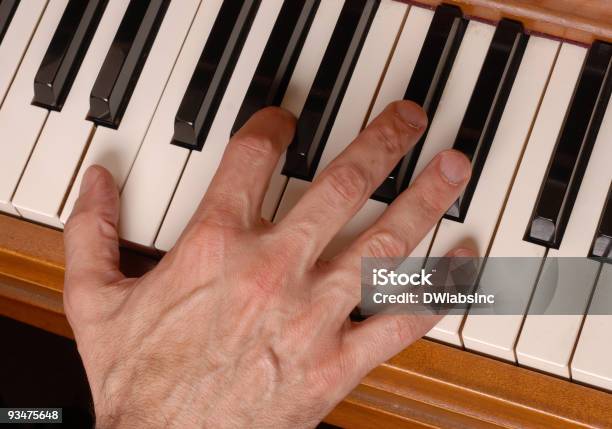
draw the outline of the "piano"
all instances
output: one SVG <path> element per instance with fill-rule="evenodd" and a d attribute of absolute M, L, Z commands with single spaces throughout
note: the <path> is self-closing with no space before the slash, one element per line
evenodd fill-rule
<path fill-rule="evenodd" d="M 105 166 L 113 175 L 121 191 L 122 267 L 127 274 L 146 272 L 173 245 L 209 184 L 229 137 L 253 112 L 267 105 L 280 105 L 299 117 L 296 138 L 272 179 L 262 213 L 271 222 L 281 218 L 309 186 L 312 180 L 388 102 L 406 97 L 423 105 L 431 120 L 426 134 L 325 252 L 330 256 L 375 220 L 437 152 L 454 146 L 471 159 L 475 173 L 465 193 L 411 255 L 435 258 L 457 244 L 470 243 L 485 257 L 530 257 L 543 267 L 554 257 L 598 257 L 590 275 L 566 286 L 583 303 L 584 315 L 531 315 L 527 304 L 522 315 L 483 316 L 468 312 L 446 316 L 426 337 L 372 372 L 325 420 L 334 425 L 359 428 L 390 427 L 612 427 L 612 33 L 611 1 L 439 0 L 400 1 L 387 0 L 0 0 L 0 314 L 68 337 L 72 335 L 62 311 L 63 250 L 60 233 L 73 207 L 84 170 L 93 163 Z M 538 277 L 516 273 L 521 280 L 507 283 L 527 303 L 542 293 Z M 588 314 L 591 306 L 598 306 L 598 315 Z"/>

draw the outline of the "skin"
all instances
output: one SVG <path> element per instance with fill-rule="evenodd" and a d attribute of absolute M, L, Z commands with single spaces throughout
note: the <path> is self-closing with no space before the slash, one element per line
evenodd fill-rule
<path fill-rule="evenodd" d="M 437 155 L 413 183 L 370 228 L 331 260 L 321 261 L 320 254 L 337 232 L 351 219 L 402 156 L 417 142 L 428 122 L 422 109 L 409 101 L 391 103 L 315 180 L 307 193 L 285 218 L 273 225 L 261 219 L 261 207 L 271 174 L 294 135 L 295 119 L 280 108 L 268 108 L 257 113 L 228 143 L 222 162 L 202 202 L 174 248 L 164 256 L 156 268 L 139 278 L 126 278 L 119 270 L 118 222 L 119 196 L 111 175 L 101 167 L 91 167 L 84 176 L 79 198 L 65 230 L 66 270 L 64 305 L 89 379 L 99 428 L 170 427 L 313 427 L 345 397 L 369 371 L 425 334 L 438 320 L 437 316 L 379 315 L 357 324 L 347 318 L 360 299 L 360 261 L 362 256 L 390 257 L 408 255 L 461 193 L 470 177 L 470 164 L 462 154 L 450 150 Z M 455 249 L 449 256 L 475 257 L 470 249 Z"/>

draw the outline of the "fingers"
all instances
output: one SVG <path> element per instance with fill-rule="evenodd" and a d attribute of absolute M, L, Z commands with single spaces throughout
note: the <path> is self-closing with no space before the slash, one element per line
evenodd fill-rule
<path fill-rule="evenodd" d="M 390 105 L 317 177 L 307 192 L 277 227 L 281 230 L 298 231 L 302 241 L 304 252 L 311 262 L 317 259 L 322 251 L 343 225 L 349 221 L 375 190 L 399 161 L 417 142 L 426 128 L 427 120 L 425 113 L 418 105 L 408 101 L 399 101 Z"/>
<path fill-rule="evenodd" d="M 359 372 L 364 375 L 381 363 L 389 359 L 423 336 L 433 328 L 443 316 L 439 315 L 425 315 L 403 314 L 395 315 L 377 314 L 363 322 L 356 324 L 343 335 L 343 351 L 346 357 L 350 357 L 351 361 L 356 363 Z M 446 257 L 457 258 L 476 258 L 476 253 L 469 249 L 461 249 L 450 252 Z"/>
<path fill-rule="evenodd" d="M 229 223 L 246 226 L 260 220 L 262 203 L 272 175 L 281 155 L 292 140 L 295 128 L 295 119 L 290 113 L 280 108 L 272 107 L 261 110 L 253 115 L 245 125 L 230 139 L 218 169 L 198 210 L 194 216 L 195 220 L 207 217 L 215 217 L 219 223 Z"/>
<path fill-rule="evenodd" d="M 119 270 L 119 248 L 117 228 L 119 209 L 119 195 L 112 176 L 107 170 L 99 166 L 92 166 L 86 171 L 81 184 L 80 193 L 72 213 L 65 227 L 64 237 L 66 258 L 66 287 L 81 285 L 106 285 L 120 280 L 124 277 Z"/>
<path fill-rule="evenodd" d="M 450 206 L 462 193 L 470 178 L 471 168 L 469 161 L 462 153 L 452 150 L 439 153 L 417 178 L 412 185 L 397 198 L 374 225 L 360 236 L 354 244 L 336 258 L 339 265 L 359 266 L 361 257 L 379 257 L 379 258 L 408 256 L 445 213 Z"/>
<path fill-rule="evenodd" d="M 343 319 L 360 301 L 361 270 L 362 257 L 389 258 L 407 257 L 436 224 L 449 207 L 459 196 L 469 180 L 470 172 L 470 163 L 463 154 L 453 150 L 439 153 L 415 180 L 413 184 L 394 201 L 374 225 L 360 235 L 354 243 L 332 260 L 327 268 L 328 272 L 340 272 L 344 280 L 334 282 L 337 288 L 345 288 L 340 295 L 347 298 L 336 306 L 339 318 Z"/>

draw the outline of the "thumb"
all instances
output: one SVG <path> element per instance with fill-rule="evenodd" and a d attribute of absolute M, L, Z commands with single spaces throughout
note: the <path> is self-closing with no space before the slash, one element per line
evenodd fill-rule
<path fill-rule="evenodd" d="M 110 173 L 102 167 L 94 165 L 88 168 L 83 177 L 78 198 L 76 202 L 72 213 L 65 227 L 64 238 L 66 258 L 66 287 L 73 285 L 106 285 L 120 280 L 124 278 L 119 269 L 119 248 L 117 228 L 119 212 L 119 196 L 117 188 Z"/>

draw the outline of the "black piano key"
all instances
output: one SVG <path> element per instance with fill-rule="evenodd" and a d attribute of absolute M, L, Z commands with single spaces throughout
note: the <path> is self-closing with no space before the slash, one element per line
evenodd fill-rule
<path fill-rule="evenodd" d="M 607 259 L 608 261 L 612 263 L 612 184 L 611 186 L 608 195 L 594 240 L 590 254 L 590 257 L 601 258 Z"/>
<path fill-rule="evenodd" d="M 225 0 L 222 5 L 200 57 L 185 94 L 182 100 L 175 118 L 173 139 L 171 143 L 181 147 L 201 151 L 236 64 L 259 7 L 261 0 Z"/>
<path fill-rule="evenodd" d="M 496 133 L 526 48 L 529 37 L 524 32 L 522 24 L 508 20 L 501 20 L 496 30 L 457 136 L 453 148 L 464 153 L 470 160 L 472 164 L 472 177 L 462 195 L 449 209 L 444 217 L 463 223 L 467 214 L 471 200 Z"/>
<path fill-rule="evenodd" d="M 612 45 L 601 42 L 595 42 L 589 51 L 579 80 L 546 173 L 524 238 L 528 241 L 548 247 L 557 248 L 559 247 L 579 189 L 612 92 L 612 78 L 611 71 Z"/>
<path fill-rule="evenodd" d="M 90 96 L 90 107 L 87 118 L 97 124 L 115 129 L 119 126 L 121 120 L 155 38 L 168 7 L 170 0 L 131 0 L 94 84 Z"/>
<path fill-rule="evenodd" d="M 411 78 L 403 99 L 413 101 L 422 106 L 430 119 L 434 116 L 464 34 L 468 23 L 463 17 L 462 11 L 458 7 L 444 4 L 437 7 Z M 398 164 L 374 193 L 372 198 L 385 203 L 391 203 L 409 184 L 429 129 L 428 127 L 419 141 L 414 147 Z"/>
<path fill-rule="evenodd" d="M 32 104 L 48 109 L 60 111 L 62 107 L 74 81 L 76 75 L 106 7 L 108 0 L 91 0 L 86 2 L 81 0 L 70 0 L 64 12 L 35 77 L 34 84 L 34 96 Z"/>
<path fill-rule="evenodd" d="M 20 0 L 0 0 L 0 43 L 1 43 L 6 32 L 17 8 L 19 4 Z"/>
<path fill-rule="evenodd" d="M 233 126 L 231 134 L 239 130 L 254 113 L 267 106 L 280 106 L 286 91 L 291 76 L 321 0 L 285 0 L 273 28 L 262 56 Z"/>
<path fill-rule="evenodd" d="M 305 180 L 312 180 L 328 137 L 371 24 L 381 0 L 352 0 L 345 2 L 318 70 L 301 114 L 297 122 L 296 132 L 294 140 L 288 149 L 283 174 Z"/>

